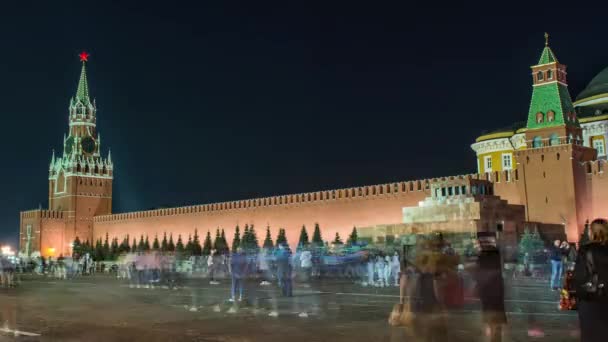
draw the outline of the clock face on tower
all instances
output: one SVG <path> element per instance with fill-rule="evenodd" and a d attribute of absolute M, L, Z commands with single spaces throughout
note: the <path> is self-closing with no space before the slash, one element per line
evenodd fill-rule
<path fill-rule="evenodd" d="M 85 153 L 90 154 L 92 154 L 95 150 L 95 141 L 93 138 L 89 137 L 86 137 L 82 139 L 81 143 L 82 149 Z"/>

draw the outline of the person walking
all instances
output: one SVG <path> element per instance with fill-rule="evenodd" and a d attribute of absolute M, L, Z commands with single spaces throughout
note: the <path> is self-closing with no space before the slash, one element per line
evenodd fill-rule
<path fill-rule="evenodd" d="M 243 281 L 245 280 L 246 276 L 247 260 L 242 248 L 238 247 L 236 252 L 232 254 L 230 263 L 231 267 L 231 277 L 232 281 L 231 292 L 231 297 L 229 301 L 234 302 L 243 300 L 243 292 L 244 286 Z"/>
<path fill-rule="evenodd" d="M 606 340 L 605 326 L 608 319 L 608 221 L 604 219 L 595 219 L 590 226 L 590 242 L 579 247 L 579 251 L 576 262 L 574 272 L 574 279 L 577 301 L 577 306 L 581 336 L 581 342 L 597 342 Z"/>
<path fill-rule="evenodd" d="M 217 285 L 220 283 L 215 280 L 216 271 L 218 270 L 219 264 L 218 266 L 218 261 L 219 261 L 216 255 L 217 253 L 215 249 L 213 249 L 208 257 L 207 261 L 208 271 L 210 281 L 209 284 L 212 285 Z"/>
<path fill-rule="evenodd" d="M 375 270 L 377 281 L 376 285 L 374 286 L 384 287 L 384 282 L 385 276 L 384 271 L 385 273 L 385 262 L 384 257 L 380 254 L 376 257 L 375 266 Z"/>
<path fill-rule="evenodd" d="M 392 259 L 388 254 L 385 256 L 385 260 L 384 279 L 384 283 L 386 287 L 389 287 L 391 283 L 390 279 L 391 279 L 393 269 L 392 264 Z"/>
<path fill-rule="evenodd" d="M 312 269 L 313 265 L 312 260 L 312 254 L 308 249 L 304 249 L 306 250 L 303 250 L 300 256 L 300 260 L 301 264 L 300 263 L 301 270 L 303 277 L 304 282 L 306 285 L 310 281 L 312 274 Z"/>
<path fill-rule="evenodd" d="M 562 251 L 560 248 L 561 244 L 561 240 L 555 240 L 553 244 L 549 250 L 549 254 L 551 266 L 551 273 L 550 286 L 551 290 L 556 291 L 559 289 L 562 272 Z"/>
<path fill-rule="evenodd" d="M 391 268 L 391 274 L 394 279 L 394 286 L 398 287 L 399 285 L 400 287 L 400 273 L 401 263 L 398 252 L 396 250 L 394 254 L 392 257 L 391 264 L 390 262 Z"/>
<path fill-rule="evenodd" d="M 499 248 L 498 250 L 495 234 L 487 232 L 478 232 L 478 239 L 480 250 L 477 260 L 476 280 L 477 286 L 477 290 L 481 304 L 483 321 L 486 327 L 486 334 L 490 336 L 490 342 L 500 342 L 502 339 L 502 327 L 507 321 L 504 302 L 504 285 L 502 275 L 502 263 Z"/>
<path fill-rule="evenodd" d="M 292 288 L 292 274 L 291 253 L 288 248 L 284 244 L 280 244 L 276 259 L 277 265 L 277 275 L 278 277 L 282 295 L 286 297 L 293 297 Z"/>
<path fill-rule="evenodd" d="M 270 254 L 267 248 L 263 248 L 257 255 L 257 266 L 259 270 L 262 280 L 260 283 L 261 286 L 267 286 L 271 284 L 272 276 L 270 266 Z"/>
<path fill-rule="evenodd" d="M 374 286 L 374 278 L 375 270 L 374 272 L 375 264 L 375 258 L 374 256 L 370 251 L 367 256 L 367 264 L 366 262 L 367 268 L 367 283 L 364 284 L 364 286 Z"/>

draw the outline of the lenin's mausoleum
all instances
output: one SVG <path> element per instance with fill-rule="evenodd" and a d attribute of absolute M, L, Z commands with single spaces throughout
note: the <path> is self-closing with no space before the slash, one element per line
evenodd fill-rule
<path fill-rule="evenodd" d="M 81 54 L 82 70 L 76 93 L 69 103 L 69 126 L 61 154 L 52 156 L 49 168 L 48 208 L 20 212 L 20 252 L 28 254 L 37 251 L 44 255 L 68 255 L 74 239 L 94 241 L 107 236 L 121 241 L 128 235 L 133 238 L 169 235 L 185 239 L 197 229 L 200 235 L 224 229 L 229 243 L 237 225 L 254 224 L 260 236 L 269 225 L 273 238 L 277 236 L 279 228 L 284 228 L 290 245 L 295 246 L 303 224 L 310 230 L 317 223 L 321 226 L 324 240 L 332 240 L 338 232 L 344 239 L 356 226 L 360 236 L 380 243 L 413 234 L 439 230 L 473 234 L 478 231 L 496 231 L 501 238 L 514 242 L 525 227 L 536 227 L 543 235 L 565 237 L 572 242 L 578 241 L 586 220 L 604 215 L 608 201 L 608 181 L 604 173 L 606 161 L 606 136 L 608 132 L 608 67 L 596 76 L 573 103 L 567 85 L 566 66 L 560 63 L 546 43 L 538 62 L 532 68 L 532 92 L 528 115 L 521 124 L 479 137 L 472 146 L 477 155 L 479 173 L 305 193 L 124 213 L 112 213 L 112 186 L 114 165 L 110 155 L 101 156 L 101 138 L 96 129 L 96 104 L 89 94 L 86 71 L 87 54 Z"/>

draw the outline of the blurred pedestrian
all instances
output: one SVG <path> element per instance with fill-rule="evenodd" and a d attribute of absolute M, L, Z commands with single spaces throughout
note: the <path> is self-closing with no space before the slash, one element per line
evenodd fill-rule
<path fill-rule="evenodd" d="M 562 273 L 562 251 L 560 248 L 561 244 L 561 240 L 555 240 L 553 244 L 549 249 L 549 254 L 551 266 L 551 272 L 550 287 L 553 291 L 557 291 L 561 283 L 560 281 Z"/>
<path fill-rule="evenodd" d="M 310 281 L 312 274 L 312 265 L 313 267 L 312 258 L 312 254 L 309 249 L 304 249 L 301 254 L 300 257 L 300 265 L 304 283 L 308 283 Z"/>
<path fill-rule="evenodd" d="M 243 293 L 244 285 L 243 283 L 246 277 L 247 271 L 247 263 L 246 256 L 243 252 L 243 248 L 238 247 L 235 253 L 232 254 L 231 259 L 231 276 L 232 282 L 231 291 L 231 295 L 230 302 L 243 301 Z"/>
<path fill-rule="evenodd" d="M 486 332 L 489 336 L 491 342 L 500 342 L 502 339 L 502 327 L 507 321 L 504 302 L 504 285 L 502 275 L 502 264 L 500 252 L 498 248 L 495 233 L 485 232 L 478 232 L 478 237 L 480 250 L 477 261 L 476 280 L 478 293 L 482 309 L 482 317 Z"/>
<path fill-rule="evenodd" d="M 396 251 L 395 251 L 393 256 L 392 257 L 390 265 L 391 265 L 391 274 L 394 280 L 394 286 L 399 286 L 400 277 L 400 273 L 401 263 L 398 252 Z"/>
<path fill-rule="evenodd" d="M 292 273 L 291 252 L 288 247 L 281 243 L 277 252 L 276 260 L 277 264 L 277 276 L 279 280 L 279 286 L 280 286 L 282 295 L 288 297 L 292 297 Z"/>
<path fill-rule="evenodd" d="M 577 305 L 582 342 L 593 342 L 606 341 L 606 322 L 608 322 L 608 290 L 606 287 L 608 284 L 608 221 L 604 219 L 595 219 L 590 226 L 590 242 L 580 247 L 574 271 L 574 281 L 576 289 Z"/>

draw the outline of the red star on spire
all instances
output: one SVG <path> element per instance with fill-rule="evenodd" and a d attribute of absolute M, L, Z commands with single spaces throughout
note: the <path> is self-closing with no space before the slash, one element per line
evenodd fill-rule
<path fill-rule="evenodd" d="M 79 54 L 80 60 L 81 62 L 85 62 L 88 61 L 88 57 L 91 55 L 89 54 L 88 53 L 83 51 L 83 52 Z"/>

